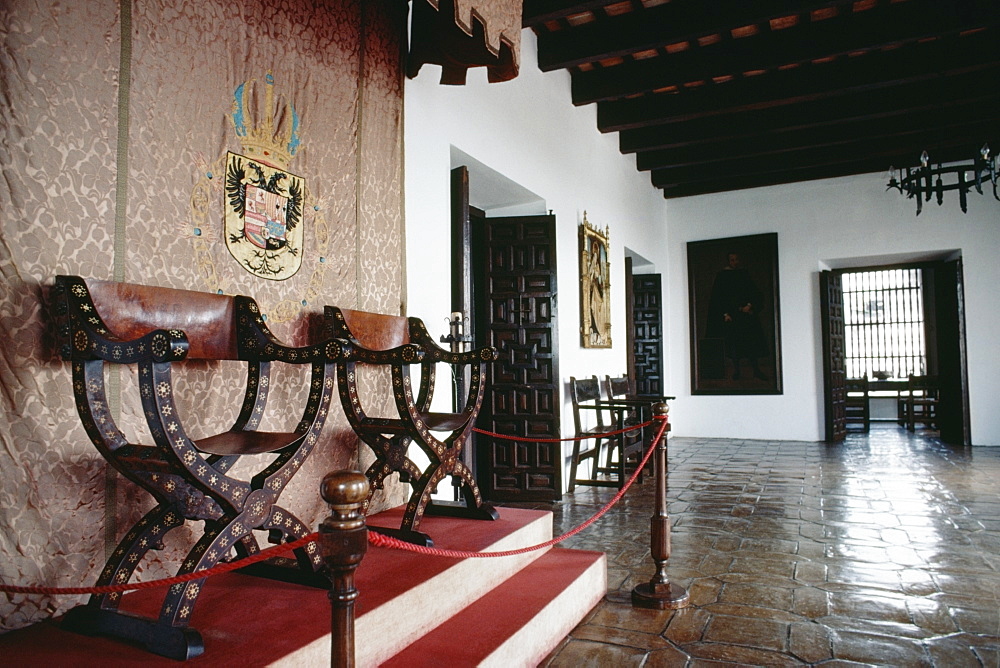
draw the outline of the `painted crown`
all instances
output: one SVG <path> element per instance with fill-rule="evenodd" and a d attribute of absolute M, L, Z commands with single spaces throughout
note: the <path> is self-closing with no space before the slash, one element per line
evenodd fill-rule
<path fill-rule="evenodd" d="M 299 118 L 293 106 L 290 102 L 279 108 L 275 118 L 274 81 L 270 71 L 265 77 L 264 120 L 254 127 L 248 117 L 260 106 L 256 104 L 258 89 L 257 80 L 251 80 L 238 85 L 234 94 L 232 121 L 246 156 L 258 160 L 278 169 L 286 169 L 297 152 L 300 140 L 298 132 Z"/>

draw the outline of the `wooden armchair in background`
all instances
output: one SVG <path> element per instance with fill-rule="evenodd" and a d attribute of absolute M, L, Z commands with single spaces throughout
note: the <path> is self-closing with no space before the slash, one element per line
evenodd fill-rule
<path fill-rule="evenodd" d="M 922 424 L 929 428 L 938 429 L 938 407 L 940 396 L 938 377 L 934 375 L 912 375 L 908 376 L 908 383 L 905 414 L 906 426 L 909 431 L 915 431 L 916 424 Z"/>
<path fill-rule="evenodd" d="M 605 388 L 607 400 L 629 408 L 625 415 L 624 424 L 625 428 L 644 424 L 652 419 L 652 406 L 660 398 L 640 398 L 636 395 L 633 381 L 627 376 L 613 377 L 605 375 Z M 643 455 L 649 444 L 648 438 L 652 432 L 648 429 L 642 428 L 623 435 L 626 449 L 633 449 L 634 445 L 640 448 Z M 611 466 L 610 460 L 606 465 Z"/>
<path fill-rule="evenodd" d="M 574 441 L 571 463 L 568 491 L 572 493 L 577 485 L 614 487 L 621 488 L 626 480 L 627 465 L 630 460 L 641 459 L 643 449 L 641 439 L 625 439 L 630 434 L 604 435 L 610 432 L 624 429 L 626 416 L 634 407 L 602 399 L 600 384 L 596 375 L 585 379 L 570 378 L 570 393 L 574 415 L 575 437 L 582 440 Z M 590 477 L 580 477 L 580 463 L 590 461 Z M 604 464 L 602 465 L 602 453 L 604 453 Z"/>
<path fill-rule="evenodd" d="M 871 419 L 868 375 L 866 373 L 862 378 L 854 379 L 847 379 L 846 384 L 845 407 L 845 425 L 859 425 L 864 432 L 869 432 Z"/>

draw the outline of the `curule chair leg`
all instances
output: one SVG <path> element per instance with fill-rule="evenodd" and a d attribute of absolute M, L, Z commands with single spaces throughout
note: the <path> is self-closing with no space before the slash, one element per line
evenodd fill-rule
<path fill-rule="evenodd" d="M 186 660 L 204 653 L 203 637 L 195 629 L 164 624 L 158 621 L 119 613 L 118 608 L 122 594 L 114 593 L 92 596 L 87 605 L 79 606 L 68 611 L 61 624 L 62 628 L 86 635 L 104 635 L 132 640 L 150 652 L 178 660 Z M 102 586 L 129 581 L 133 572 L 149 549 L 163 549 L 162 540 L 168 531 L 184 524 L 184 519 L 175 504 L 161 503 L 145 515 L 124 537 L 108 560 L 97 585 Z"/>
<path fill-rule="evenodd" d="M 459 459 L 453 459 L 450 473 L 442 467 L 438 468 L 441 473 L 438 482 L 449 475 L 453 478 L 453 485 L 461 490 L 464 506 L 434 499 L 430 499 L 425 511 L 428 515 L 457 517 L 470 519 L 493 520 L 499 520 L 499 514 L 493 505 L 483 502 L 480 491 L 472 473 Z M 432 492 L 437 483 L 430 487 Z"/>

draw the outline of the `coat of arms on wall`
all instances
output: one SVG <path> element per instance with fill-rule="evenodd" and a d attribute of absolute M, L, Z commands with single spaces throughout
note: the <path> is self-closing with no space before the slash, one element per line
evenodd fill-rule
<path fill-rule="evenodd" d="M 270 74 L 266 77 L 266 118 L 254 127 L 248 128 L 251 88 L 242 83 L 235 91 L 233 123 L 246 155 L 227 153 L 225 172 L 225 242 L 231 254 L 246 270 L 259 277 L 274 280 L 287 279 L 296 273 L 301 265 L 303 236 L 302 217 L 305 186 L 303 179 L 286 170 L 298 147 L 298 116 L 290 103 L 282 119 L 286 126 L 284 132 L 276 131 L 273 112 L 273 80 Z"/>
<path fill-rule="evenodd" d="M 609 231 L 607 227 L 602 231 L 590 224 L 584 211 L 583 222 L 580 228 L 581 311 L 581 343 L 584 348 L 612 348 L 610 312 L 610 267 L 608 250 L 609 246 Z"/>

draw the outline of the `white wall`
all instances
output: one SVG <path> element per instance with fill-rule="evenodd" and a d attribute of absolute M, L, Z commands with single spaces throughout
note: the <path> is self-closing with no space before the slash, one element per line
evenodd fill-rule
<path fill-rule="evenodd" d="M 570 80 L 566 71 L 544 74 L 537 68 L 534 33 L 523 30 L 520 76 L 508 83 L 486 84 L 485 70 L 471 70 L 467 86 L 444 86 L 438 83 L 439 68 L 424 65 L 417 79 L 405 82 L 406 213 L 408 314 L 422 317 L 435 339 L 448 331 L 444 319 L 450 312 L 449 177 L 453 147 L 540 197 L 535 213 L 553 212 L 557 227 L 559 370 L 565 387 L 570 375 L 619 375 L 625 372 L 624 246 L 636 251 L 660 269 L 666 264 L 665 199 L 651 185 L 647 174 L 636 172 L 634 157 L 619 153 L 617 135 L 601 135 L 596 129 L 596 106 L 576 108 L 571 105 Z M 578 228 L 585 210 L 592 225 L 610 228 L 613 349 L 582 349 L 579 334 Z M 572 416 L 567 408 L 563 413 L 564 434 L 572 431 Z M 511 210 L 498 208 L 487 214 L 508 215 Z"/>
<path fill-rule="evenodd" d="M 936 202 L 926 203 L 920 217 L 915 216 L 915 202 L 885 188 L 884 175 L 872 174 L 668 201 L 669 251 L 665 304 L 670 317 L 667 326 L 668 387 L 678 396 L 671 410 L 674 435 L 763 439 L 823 440 L 823 384 L 818 275 L 820 268 L 874 265 L 893 255 L 924 255 L 959 249 L 963 257 L 972 435 L 975 445 L 1000 445 L 1000 417 L 995 407 L 1000 391 L 1000 296 L 1000 204 L 990 195 L 969 194 L 968 214 L 963 214 L 954 193 L 939 207 Z M 782 395 L 727 397 L 690 395 L 686 243 L 690 241 L 777 231 L 778 237 L 780 297 L 784 391 Z"/>
<path fill-rule="evenodd" d="M 664 277 L 665 354 L 667 358 L 667 392 L 678 397 L 672 404 L 671 419 L 674 435 L 815 441 L 823 439 L 823 389 L 817 272 L 826 266 L 859 266 L 881 261 L 882 256 L 960 250 L 964 258 L 972 432 L 975 445 L 1000 445 L 1000 414 L 993 407 L 1000 390 L 1000 357 L 996 354 L 1000 332 L 1000 204 L 990 196 L 969 195 L 969 214 L 962 215 L 954 196 L 941 207 L 931 202 L 917 218 L 914 202 L 885 191 L 883 175 L 877 174 L 665 201 L 644 174 L 636 171 L 633 157 L 619 154 L 616 135 L 602 135 L 596 131 L 596 106 L 572 107 L 569 75 L 565 71 L 543 74 L 537 69 L 534 33 L 523 31 L 521 74 L 512 83 L 486 84 L 484 71 L 471 71 L 467 86 L 440 86 L 437 67 L 425 66 L 416 80 L 407 81 L 405 92 L 406 212 L 409 313 L 423 318 L 436 338 L 447 331 L 444 319 L 450 311 L 449 254 L 449 170 L 452 145 L 544 199 L 538 213 L 550 208 L 557 218 L 559 280 L 560 370 L 564 383 L 570 375 L 617 373 L 624 371 L 624 246 L 649 260 Z M 686 250 L 688 241 L 777 231 L 778 237 L 784 393 L 778 396 L 690 396 Z M 579 344 L 577 229 L 585 209 L 591 223 L 611 228 L 613 350 L 583 350 Z M 564 411 L 564 434 L 570 431 L 568 411 Z"/>

